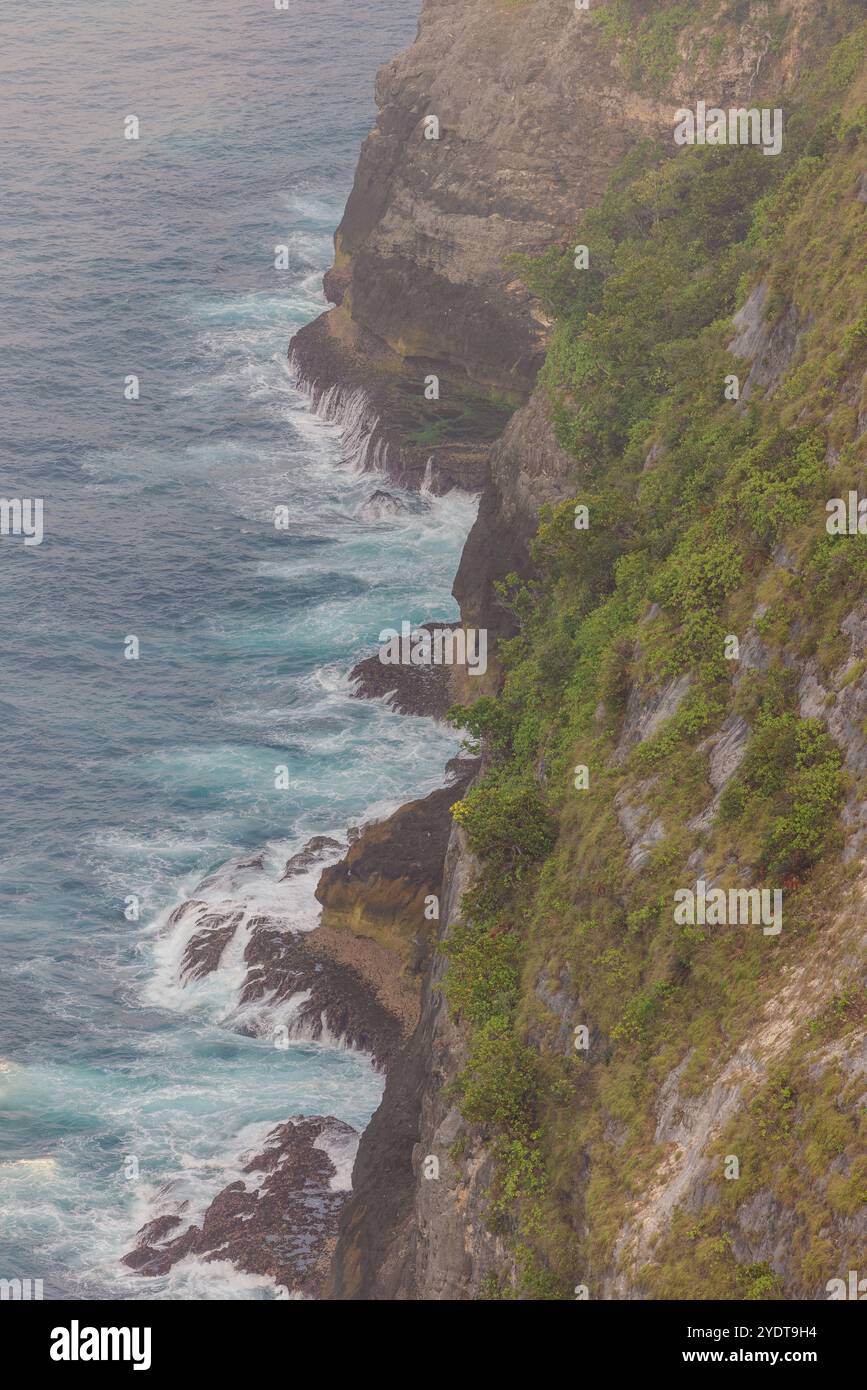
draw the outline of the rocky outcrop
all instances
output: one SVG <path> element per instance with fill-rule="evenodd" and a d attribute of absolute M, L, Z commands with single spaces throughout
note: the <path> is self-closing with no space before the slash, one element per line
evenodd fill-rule
<path fill-rule="evenodd" d="M 341 842 L 329 836 L 318 835 L 312 837 L 299 852 L 292 856 L 287 861 L 280 882 L 286 881 L 304 874 L 325 858 L 346 847 Z"/>
<path fill-rule="evenodd" d="M 852 779 L 843 813 L 843 822 L 846 838 L 844 857 L 847 862 L 857 862 L 863 859 L 867 845 L 867 805 L 861 792 L 861 780 L 867 770 L 867 620 L 867 606 L 861 604 L 846 616 L 840 624 L 840 632 L 849 640 L 850 650 L 847 660 L 831 676 L 826 687 L 819 678 L 815 660 L 807 662 L 799 683 L 799 701 L 802 718 L 820 717 L 827 722 L 828 730 L 842 751 L 845 766 Z"/>
<path fill-rule="evenodd" d="M 426 0 L 414 45 L 379 72 L 376 91 L 380 119 L 363 147 L 354 186 L 335 240 L 335 263 L 324 284 L 337 309 L 297 335 L 292 345 L 303 375 L 317 381 L 361 383 L 380 407 L 401 408 L 400 391 L 389 391 L 384 374 L 398 372 L 407 392 L 420 396 L 429 369 L 442 377 L 442 406 L 456 404 L 462 382 L 519 399 L 529 394 L 543 353 L 545 326 L 509 260 L 515 252 L 539 252 L 570 233 L 578 210 L 598 196 L 613 164 L 634 139 L 636 128 L 662 124 L 663 104 L 621 99 L 613 56 L 600 49 L 593 24 L 583 22 L 564 0 L 541 0 L 504 11 L 481 1 Z M 594 138 L 601 120 L 607 127 L 606 141 Z"/>
<path fill-rule="evenodd" d="M 665 837 L 665 825 L 661 818 L 652 814 L 642 800 L 643 796 L 652 789 L 653 784 L 649 782 L 640 785 L 629 792 L 622 790 L 615 795 L 614 804 L 619 823 L 629 846 L 627 869 L 632 872 L 639 872 L 650 860 L 654 846 Z"/>
<path fill-rule="evenodd" d="M 222 968 L 230 948 L 244 971 L 236 1011 L 227 1021 L 241 1033 L 273 1033 L 280 1047 L 291 1038 L 330 1042 L 366 1053 L 383 1072 L 400 1056 L 400 1080 L 376 1124 L 387 1135 L 388 1163 L 402 1167 L 401 1116 L 407 1114 L 414 1137 L 427 1062 L 413 1070 L 411 1057 L 421 1058 L 419 1024 L 422 989 L 437 927 L 437 913 L 426 913 L 428 895 L 439 896 L 451 826 L 450 809 L 478 770 L 478 760 L 458 758 L 449 763 L 450 784 L 399 809 L 393 816 L 350 833 L 349 849 L 331 836 L 317 835 L 287 860 L 276 884 L 299 883 L 324 864 L 316 894 L 323 907 L 321 925 L 294 931 L 279 914 L 280 892 L 273 897 L 274 912 L 251 912 L 245 903 L 263 898 L 271 881 L 265 853 L 227 865 L 198 884 L 197 895 L 178 905 L 167 919 L 166 930 L 187 939 L 177 968 L 180 983 L 193 988 Z M 187 1205 L 166 1188 L 123 1262 L 141 1276 L 163 1276 L 184 1258 L 232 1262 L 240 1271 L 270 1279 L 292 1296 L 321 1297 L 359 1135 L 335 1117 L 296 1117 L 270 1131 L 260 1152 L 242 1158 L 241 1177 L 216 1194 L 200 1217 L 192 1218 Z M 402 1171 L 381 1197 L 386 1206 L 408 1191 Z M 373 1167 L 377 1186 L 384 1178 L 381 1154 Z M 392 1240 L 393 1224 L 382 1226 L 383 1239 Z M 328 864 L 343 847 L 344 858 Z"/>
<path fill-rule="evenodd" d="M 451 669 L 445 665 L 386 664 L 377 653 L 358 662 L 350 672 L 349 678 L 354 684 L 353 696 L 357 698 L 382 699 L 394 710 L 401 713 L 443 719 L 453 700 L 450 677 Z M 457 629 L 461 624 L 435 623 L 420 624 L 418 630 L 424 629 L 430 632 Z"/>
<path fill-rule="evenodd" d="M 271 1279 L 288 1294 L 313 1298 L 320 1295 L 334 1241 L 339 1214 L 347 1198 L 346 1175 L 358 1138 L 356 1130 L 334 1118 L 296 1116 L 273 1129 L 266 1137 L 262 1151 L 243 1161 L 243 1177 L 224 1188 L 210 1203 L 199 1222 L 190 1223 L 183 1205 L 174 1204 L 168 1192 L 163 1195 L 161 1212 L 138 1231 L 135 1248 L 123 1257 L 123 1263 L 142 1276 L 161 1276 L 182 1260 L 194 1255 L 206 1263 L 227 1260 L 246 1273 Z"/>
<path fill-rule="evenodd" d="M 673 677 L 660 685 L 651 681 L 644 684 L 634 682 L 630 684 L 623 723 L 615 756 L 616 761 L 621 762 L 636 745 L 653 737 L 667 720 L 675 714 L 690 687 L 692 678 L 688 672 L 680 676 Z"/>
<path fill-rule="evenodd" d="M 658 95 L 634 89 L 624 76 L 617 45 L 606 41 L 590 13 L 577 11 L 571 0 L 536 0 L 504 9 L 478 0 L 425 0 L 415 44 L 380 71 L 375 89 L 380 116 L 362 151 L 355 182 L 335 240 L 335 262 L 325 281 L 326 292 L 341 313 L 329 316 L 329 333 L 336 342 L 350 331 L 371 335 L 377 353 L 388 353 L 396 362 L 431 362 L 501 390 L 531 391 L 544 349 L 545 326 L 509 261 L 515 252 L 538 253 L 570 236 L 580 211 L 599 199 L 615 162 L 645 134 L 671 140 L 673 109 L 695 93 L 709 100 L 758 100 L 764 91 L 776 91 L 792 60 L 802 5 L 789 3 L 796 22 L 784 50 L 772 48 L 760 25 L 742 20 L 736 33 L 723 33 L 722 52 L 682 51 L 682 66 Z"/>
<path fill-rule="evenodd" d="M 358 509 L 356 515 L 361 519 L 368 521 L 380 521 L 403 513 L 407 510 L 406 505 L 398 496 L 383 489 L 376 489 Z"/>
<path fill-rule="evenodd" d="M 166 930 L 187 938 L 178 965 L 178 981 L 188 989 L 197 986 L 222 969 L 231 968 L 239 982 L 236 1006 L 225 1021 L 238 1032 L 250 1036 L 279 1036 L 284 1041 L 300 1039 L 352 1048 L 368 1054 L 377 1068 L 384 1071 L 393 1053 L 411 1031 L 418 1007 L 408 1007 L 399 989 L 386 989 L 380 971 L 365 953 L 337 949 L 329 933 L 313 925 L 316 903 L 310 890 L 309 908 L 298 924 L 282 912 L 281 885 L 307 879 L 346 846 L 332 837 L 317 835 L 288 860 L 278 879 L 270 878 L 263 854 L 243 863 L 228 866 L 199 885 L 194 896 L 173 909 Z M 269 911 L 249 907 L 265 898 Z M 392 966 L 388 979 L 398 973 Z"/>
<path fill-rule="evenodd" d="M 777 315 L 768 315 L 769 287 L 767 281 L 760 281 L 733 319 L 736 333 L 728 347 L 734 357 L 749 361 L 749 372 L 740 387 L 741 409 L 758 389 L 771 397 L 792 361 L 809 322 L 802 319 L 796 304 L 790 301 Z"/>
<path fill-rule="evenodd" d="M 225 913 L 215 913 L 207 911 L 207 905 L 194 899 L 184 905 L 194 911 L 204 909 L 199 914 L 196 933 L 190 940 L 185 950 L 181 966 L 182 977 L 186 980 L 200 979 L 214 972 L 219 966 L 224 951 L 244 917 L 242 911 L 232 911 Z M 181 914 L 173 919 L 175 924 L 183 919 Z"/>
<path fill-rule="evenodd" d="M 353 1194 L 343 1212 L 326 1296 L 340 1300 L 469 1299 L 477 1296 L 486 1273 L 496 1269 L 501 1276 L 509 1261 L 500 1239 L 489 1231 L 483 1218 L 494 1165 L 480 1135 L 462 1119 L 456 1099 L 447 1088 L 467 1060 L 464 1031 L 451 1017 L 440 988 L 446 960 L 438 953 L 424 982 L 421 1017 L 411 1039 L 392 1064 L 381 1104 L 363 1135 L 353 1173 Z M 460 902 L 475 869 L 461 830 L 455 829 L 450 838 L 443 877 L 438 942 L 442 942 L 460 919 Z M 460 1160 L 453 1147 L 460 1140 Z"/>
<path fill-rule="evenodd" d="M 485 482 L 488 449 L 503 431 L 509 409 L 529 399 L 545 349 L 548 324 L 523 282 L 515 255 L 535 255 L 569 239 L 582 212 L 600 198 L 613 167 L 643 136 L 671 142 L 676 108 L 697 98 L 734 104 L 776 97 L 799 70 L 801 33 L 810 16 L 804 0 L 785 0 L 789 23 L 783 43 L 773 43 L 760 14 L 683 39 L 668 82 L 655 89 L 632 82 L 620 42 L 606 36 L 590 11 L 576 10 L 573 0 L 528 0 L 505 9 L 486 0 L 424 0 L 416 42 L 379 72 L 376 87 L 378 123 L 363 145 L 352 191 L 335 238 L 335 260 L 323 283 L 334 308 L 296 334 L 289 349 L 297 379 L 311 389 L 316 407 L 345 425 L 357 461 L 382 468 L 403 485 L 480 489 Z M 484 554 L 491 534 L 506 548 L 524 541 L 496 528 L 497 515 L 508 522 L 514 502 L 502 487 L 487 512 L 494 529 L 475 538 Z M 438 400 L 425 397 L 431 375 L 439 378 Z"/>
<path fill-rule="evenodd" d="M 512 418 L 504 434 L 491 453 L 489 483 L 481 498 L 478 514 L 464 549 L 452 592 L 460 604 L 463 622 L 487 628 L 490 635 L 500 637 L 512 634 L 513 618 L 500 602 L 494 585 L 512 572 L 525 576 L 529 569 L 529 543 L 535 532 L 541 507 L 561 500 L 577 487 L 575 460 L 557 445 L 547 394 L 540 388 Z"/>
<path fill-rule="evenodd" d="M 479 765 L 473 759 L 456 759 L 449 765 L 454 777 L 449 785 L 404 806 L 388 819 L 367 825 L 342 860 L 324 869 L 315 893 L 323 908 L 320 928 L 312 934 L 316 948 L 327 950 L 333 959 L 347 960 L 374 986 L 382 1003 L 400 1017 L 409 1033 L 418 1021 L 422 974 L 429 964 L 437 918 L 437 903 L 451 827 L 450 807 L 461 797 Z"/>
<path fill-rule="evenodd" d="M 691 829 L 706 830 L 713 824 L 718 812 L 723 790 L 738 769 L 744 757 L 749 736 L 749 727 L 745 720 L 736 713 L 728 716 L 719 729 L 713 736 L 699 745 L 698 752 L 708 755 L 708 780 L 714 792 L 714 797 L 705 809 L 689 823 Z"/>
<path fill-rule="evenodd" d="M 287 1039 L 328 1040 L 370 1055 L 374 1065 L 383 1071 L 403 1038 L 405 1022 L 397 1005 L 385 999 L 358 967 L 358 961 L 340 960 L 321 943 L 315 930 L 308 933 L 287 933 L 280 925 L 264 918 L 254 921 L 243 959 L 249 971 L 240 996 L 240 1031 L 259 1031 L 261 1025 L 252 1006 L 266 1005 L 270 1017 L 282 1002 L 290 1006 L 282 1025 Z M 255 1023 L 244 1023 L 244 1014 L 249 1008 Z"/>
<path fill-rule="evenodd" d="M 383 353 L 380 345 L 335 311 L 304 327 L 292 340 L 289 364 L 298 385 L 309 393 L 313 410 L 341 428 L 344 457 L 358 468 L 383 472 L 398 486 L 440 494 L 459 486 L 469 491 L 481 491 L 486 482 L 489 447 L 502 430 L 510 409 L 506 402 L 487 399 L 462 379 L 450 380 L 436 372 L 442 404 L 429 401 L 425 395 L 427 371 L 408 376 L 403 364 Z"/>

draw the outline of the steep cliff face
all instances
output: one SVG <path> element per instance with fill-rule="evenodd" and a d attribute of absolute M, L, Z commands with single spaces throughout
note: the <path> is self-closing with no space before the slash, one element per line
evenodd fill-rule
<path fill-rule="evenodd" d="M 328 1296 L 339 1299 L 449 1299 L 474 1297 L 485 1271 L 502 1270 L 505 1252 L 479 1216 L 492 1175 L 492 1160 L 464 1120 L 448 1086 L 466 1060 L 465 1037 L 448 1013 L 441 989 L 445 958 L 437 952 L 424 981 L 420 1022 L 405 1049 L 393 1062 L 393 1078 L 364 1136 L 353 1175 L 353 1198 L 346 1212 L 333 1262 Z M 439 945 L 461 917 L 461 899 L 473 876 L 474 862 L 460 833 L 454 831 L 444 860 Z"/>
<path fill-rule="evenodd" d="M 450 785 L 405 805 L 386 820 L 367 825 L 342 859 L 324 869 L 315 894 L 322 905 L 321 924 L 312 935 L 315 946 L 335 960 L 353 966 L 374 988 L 382 1004 L 402 1021 L 405 1031 L 410 1033 L 418 1021 L 422 980 L 429 969 L 435 936 L 435 919 L 429 908 L 432 897 L 439 894 L 451 826 L 450 809 L 466 788 L 478 766 L 475 760 L 456 759 L 449 767 L 455 773 Z"/>
<path fill-rule="evenodd" d="M 382 115 L 362 151 L 357 179 L 336 239 L 336 262 L 326 286 L 350 318 L 402 361 L 425 359 L 497 389 L 528 391 L 541 362 L 544 334 L 528 295 L 507 265 L 511 253 L 542 249 L 570 231 L 577 210 L 599 194 L 612 165 L 633 137 L 632 120 L 649 129 L 661 119 L 653 104 L 635 101 L 630 112 L 618 107 L 613 63 L 596 48 L 592 26 L 578 22 L 567 4 L 444 3 L 425 4 L 415 45 L 380 72 L 376 88 Z M 438 139 L 425 139 L 425 121 L 432 116 L 439 121 Z M 606 139 L 594 138 L 604 126 Z"/>
<path fill-rule="evenodd" d="M 613 0 L 589 16 L 558 0 L 513 4 L 431 2 L 424 7 L 418 43 L 379 79 L 380 123 L 365 147 L 328 284 L 337 306 L 294 344 L 310 378 L 365 384 L 406 472 L 406 401 L 432 370 L 446 383 L 524 399 L 491 451 L 480 510 L 455 582 L 464 620 L 518 638 L 497 709 L 478 716 L 486 755 L 481 779 L 459 807 L 444 863 L 438 947 L 423 986 L 419 1026 L 390 1069 L 383 1104 L 362 1139 L 328 1286 L 333 1298 L 559 1297 L 584 1283 L 594 1298 L 816 1296 L 865 1242 L 863 1167 L 857 1156 L 864 1078 L 861 829 L 863 638 L 855 569 L 821 545 L 821 500 L 855 484 L 864 465 L 864 328 L 852 271 L 864 253 L 863 42 L 825 55 L 859 8 L 804 3 L 656 6 Z M 576 292 L 570 252 L 538 279 L 552 286 L 543 314 L 503 254 L 572 244 L 583 209 L 598 203 L 617 159 L 645 135 L 670 137 L 673 108 L 696 101 L 785 105 L 797 93 L 787 177 L 766 184 L 761 162 L 647 162 L 623 173 L 596 223 L 584 224 L 603 269 L 589 299 Z M 773 956 L 766 937 L 673 930 L 670 902 L 676 884 L 764 884 L 770 872 L 784 879 L 792 925 Z M 513 571 L 537 584 L 508 612 L 492 586 Z M 554 504 L 531 567 L 528 550 L 544 504 Z M 572 523 L 577 498 L 595 519 L 585 540 Z M 461 481 L 458 450 L 439 454 L 448 481 Z M 722 639 L 739 634 L 738 665 L 721 664 Z M 739 373 L 741 398 L 722 405 L 722 381 Z M 442 141 L 423 142 L 428 114 L 440 116 Z M 591 773 L 585 800 L 571 788 L 578 766 Z M 532 383 L 555 318 L 542 385 Z M 744 1171 L 740 1186 L 721 1165 L 733 1156 Z"/>
<path fill-rule="evenodd" d="M 653 6 L 601 6 L 577 11 L 572 0 L 424 0 L 416 43 L 379 73 L 376 90 L 380 116 L 362 151 L 355 182 L 335 240 L 335 263 L 324 284 L 336 307 L 297 334 L 290 347 L 296 370 L 323 406 L 339 418 L 353 392 L 364 394 L 362 457 L 383 466 L 404 484 L 480 486 L 484 479 L 485 449 L 501 432 L 510 407 L 527 399 L 544 356 L 547 322 L 511 259 L 517 254 L 535 254 L 570 237 L 580 212 L 598 200 L 616 163 L 645 136 L 671 142 L 674 108 L 697 97 L 734 103 L 776 97 L 798 69 L 811 6 L 799 0 L 775 8 L 702 5 L 687 30 L 680 5 L 664 63 L 651 45 L 646 74 L 630 43 Z M 425 380 L 439 377 L 439 400 L 425 399 Z"/>
<path fill-rule="evenodd" d="M 464 622 L 487 627 L 497 637 L 512 634 L 513 618 L 498 599 L 495 584 L 511 573 L 524 574 L 528 566 L 529 544 L 536 530 L 540 509 L 568 495 L 579 471 L 576 460 L 557 444 L 548 395 L 541 387 L 534 392 L 525 406 L 515 413 L 504 433 L 491 450 L 489 480 L 480 500 L 477 517 L 463 552 L 453 588 Z"/>

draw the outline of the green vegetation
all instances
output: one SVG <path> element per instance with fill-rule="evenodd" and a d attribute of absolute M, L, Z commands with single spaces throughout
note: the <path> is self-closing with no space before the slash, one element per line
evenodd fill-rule
<path fill-rule="evenodd" d="M 485 757 L 485 775 L 453 811 L 482 867 L 447 942 L 446 998 L 469 1032 L 469 1061 L 457 1084 L 464 1113 L 498 1158 L 489 1219 L 511 1244 L 520 1297 L 568 1295 L 585 1270 L 612 1270 L 618 1239 L 666 1155 L 657 1134 L 660 1085 L 677 1069 L 679 1095 L 703 1095 L 767 1016 L 791 971 L 805 971 L 843 909 L 840 812 L 847 789 L 840 750 L 821 717 L 801 717 L 796 674 L 807 659 L 833 690 L 849 653 L 838 624 L 863 596 L 867 558 L 864 538 L 827 536 L 823 501 L 863 482 L 855 442 L 860 384 L 867 362 L 863 309 L 864 210 L 853 192 L 865 165 L 864 28 L 843 42 L 800 91 L 779 160 L 750 149 L 690 149 L 673 157 L 647 145 L 628 158 L 571 243 L 590 247 L 590 269 L 575 270 L 571 251 L 555 250 L 522 271 L 555 323 L 544 375 L 560 442 L 575 458 L 575 496 L 544 512 L 533 547 L 535 579 L 501 586 L 519 633 L 501 646 L 503 690 L 451 715 Z M 738 1258 L 737 1219 L 747 1196 L 793 1203 L 799 1225 L 787 1295 L 813 1291 L 835 1268 L 822 1263 L 821 1213 L 850 1211 L 867 1178 L 856 1156 L 857 1106 L 835 1113 L 834 1086 L 852 1100 L 852 1083 L 810 1050 L 850 1035 L 864 1015 L 863 992 L 839 978 L 832 1007 L 812 1015 L 806 996 L 781 1046 L 780 1068 L 730 1123 L 718 1153 L 741 1155 L 742 1182 L 717 1181 L 699 1218 L 678 1209 L 639 1279 L 658 1297 L 776 1298 L 782 1283 L 769 1262 Z M 761 283 L 771 323 L 797 305 L 798 345 L 773 395 L 756 385 L 745 403 L 724 399 L 724 378 L 750 369 L 729 353 L 732 314 Z M 724 886 L 785 886 L 785 931 L 770 945 L 754 927 L 675 926 L 672 894 L 701 875 Z M 694 6 L 612 2 L 596 13 L 603 34 L 627 49 L 637 77 L 663 81 Z M 743 760 L 715 802 L 706 742 L 735 714 L 749 725 Z M 673 706 L 645 739 L 629 733 L 631 691 L 648 707 L 665 695 Z M 658 829 L 637 866 L 623 835 L 624 810 Z M 726 661 L 726 636 L 758 646 L 760 660 Z M 570 1047 L 573 1026 L 592 1028 L 590 1052 Z M 510 1281 L 488 1280 L 483 1297 L 512 1297 Z M 574 790 L 576 766 L 590 769 L 589 790 Z M 768 41 L 781 44 L 786 28 L 771 17 Z"/>
<path fill-rule="evenodd" d="M 593 18 L 602 34 L 624 52 L 626 74 L 635 85 L 647 85 L 653 91 L 659 90 L 672 75 L 678 60 L 678 39 L 694 14 L 695 7 L 690 0 L 676 0 L 671 4 L 654 6 L 649 15 L 640 0 L 610 0 L 607 4 L 593 10 Z"/>
<path fill-rule="evenodd" d="M 843 789 L 840 752 L 818 719 L 799 720 L 791 713 L 770 715 L 760 714 L 741 767 L 724 791 L 720 806 L 721 823 L 755 834 L 759 824 L 760 867 L 776 881 L 807 872 L 830 846 Z"/>
<path fill-rule="evenodd" d="M 673 0 L 592 0 L 587 19 L 594 25 L 604 50 L 615 59 L 628 82 L 637 89 L 658 95 L 668 88 L 678 71 L 692 74 L 717 64 L 726 49 L 739 43 L 752 42 L 757 61 L 768 55 L 778 55 L 783 50 L 791 28 L 791 14 L 771 0 Z M 817 47 L 844 37 L 851 23 L 846 0 L 821 0 L 812 19 L 812 36 Z M 845 86 L 856 75 L 839 56 L 831 79 Z"/>

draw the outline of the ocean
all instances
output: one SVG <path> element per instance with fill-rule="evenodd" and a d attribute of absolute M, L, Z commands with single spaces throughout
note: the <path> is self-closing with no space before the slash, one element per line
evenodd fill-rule
<path fill-rule="evenodd" d="M 137 1275 L 118 1262 L 168 1193 L 194 1221 L 273 1125 L 296 1113 L 332 1115 L 363 1128 L 384 1084 L 367 1057 L 330 1042 L 275 1048 L 267 1008 L 241 1033 L 237 951 L 209 978 L 183 987 L 177 968 L 186 938 L 168 922 L 172 909 L 208 878 L 201 896 L 275 914 L 297 931 L 315 925 L 314 875 L 279 885 L 283 863 L 315 833 L 337 835 L 439 785 L 459 742 L 451 730 L 351 697 L 347 673 L 387 625 L 457 615 L 450 587 L 476 504 L 468 495 L 404 494 L 358 466 L 338 427 L 315 416 L 287 370 L 289 337 L 326 306 L 320 288 L 361 142 L 374 121 L 373 73 L 413 38 L 419 0 L 296 0 L 283 12 L 270 1 L 81 0 L 61 5 L 5 0 L 0 21 L 2 144 L 2 497 L 43 499 L 43 543 L 0 536 L 3 803 L 0 853 L 0 1278 L 42 1278 L 45 1298 L 268 1299 L 286 1295 L 270 1281 L 190 1258 L 158 1279 Z M 379 485 L 400 496 L 399 514 L 380 518 L 365 505 Z M 240 866 L 263 851 L 265 870 L 249 876 Z M 139 140 L 124 139 L 128 116 L 138 117 Z M 274 507 L 288 507 L 286 529 L 274 528 Z"/>

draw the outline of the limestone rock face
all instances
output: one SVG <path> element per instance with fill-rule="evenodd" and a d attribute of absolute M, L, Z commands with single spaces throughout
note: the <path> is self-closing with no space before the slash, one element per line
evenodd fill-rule
<path fill-rule="evenodd" d="M 342 1213 L 326 1296 L 338 1300 L 447 1300 L 475 1298 L 486 1274 L 509 1263 L 501 1239 L 490 1232 L 482 1216 L 494 1167 L 481 1135 L 465 1122 L 447 1086 L 465 1064 L 467 1052 L 463 1029 L 451 1017 L 440 988 L 446 959 L 438 954 L 424 981 L 420 1021 L 407 1045 L 392 1063 L 382 1103 L 362 1137 L 353 1173 L 353 1194 Z M 456 828 L 450 836 L 442 884 L 440 942 L 460 919 L 460 901 L 476 868 L 462 832 Z M 458 1139 L 462 1152 L 459 1161 L 451 1151 Z"/>
<path fill-rule="evenodd" d="M 481 624 L 496 636 L 511 635 L 512 618 L 498 601 L 494 584 L 512 572 L 525 573 L 528 565 L 528 545 L 536 529 L 540 507 L 568 496 L 575 476 L 575 462 L 557 443 L 546 393 L 540 387 L 512 417 L 503 435 L 491 451 L 489 483 L 481 498 L 477 518 L 466 543 L 453 588 L 465 622 Z"/>
<path fill-rule="evenodd" d="M 427 899 L 440 893 L 444 861 L 452 825 L 450 807 L 459 799 L 478 766 L 476 760 L 458 759 L 451 765 L 457 775 L 449 785 L 403 806 L 388 819 L 367 825 L 342 860 L 323 869 L 315 895 L 323 908 L 320 932 L 327 931 L 332 938 L 360 939 L 377 944 L 393 960 L 393 972 L 398 978 L 417 976 L 406 984 L 417 999 L 419 991 L 418 972 L 428 960 L 438 918 L 426 913 Z"/>
<path fill-rule="evenodd" d="M 682 66 L 659 93 L 635 90 L 624 79 L 615 46 L 604 40 L 590 12 L 576 11 L 573 0 L 535 0 L 506 7 L 483 0 L 425 0 L 415 44 L 380 71 L 375 89 L 380 116 L 362 151 L 354 186 L 337 234 L 335 265 L 326 280 L 326 292 L 361 326 L 403 359 L 426 358 L 462 369 L 476 381 L 529 392 L 540 362 L 545 326 L 508 258 L 516 252 L 535 254 L 569 237 L 581 212 L 600 197 L 614 163 L 645 134 L 671 140 L 674 110 L 695 93 L 710 102 L 751 100 L 778 89 L 795 51 L 796 23 L 789 47 L 774 55 L 760 23 L 742 22 L 736 37 L 712 60 L 684 52 Z M 438 118 L 439 139 L 424 138 L 428 117 Z"/>
<path fill-rule="evenodd" d="M 741 388 L 740 399 L 745 404 L 756 389 L 764 390 L 768 395 L 772 395 L 793 358 L 807 325 L 801 322 L 797 306 L 790 302 L 774 321 L 767 320 L 768 283 L 761 281 L 732 320 L 737 333 L 728 347 L 735 357 L 747 359 L 750 365 L 749 372 Z"/>
<path fill-rule="evenodd" d="M 619 107 L 611 62 L 597 50 L 593 28 L 560 0 L 513 7 L 510 12 L 486 3 L 434 3 L 423 6 L 417 43 L 379 72 L 376 93 L 381 117 L 363 148 L 357 178 L 336 238 L 336 262 L 326 290 L 350 301 L 352 318 L 402 358 L 428 358 L 468 371 L 475 380 L 527 391 L 540 364 L 545 331 L 507 259 L 513 253 L 541 250 L 569 233 L 577 212 L 600 193 L 608 172 L 633 135 L 631 119 L 653 123 L 654 109 L 636 101 L 629 112 Z M 425 139 L 425 120 L 432 115 L 439 121 L 439 139 Z"/>
<path fill-rule="evenodd" d="M 330 417 L 343 419 L 352 393 L 365 393 L 368 417 L 363 454 L 405 485 L 483 487 L 486 453 L 507 423 L 503 407 L 520 404 L 530 396 L 546 347 L 548 323 L 525 286 L 514 258 L 569 243 L 581 213 L 599 199 L 617 161 L 644 137 L 672 142 L 676 109 L 699 98 L 728 105 L 777 97 L 800 65 L 800 33 L 810 14 L 804 0 L 785 0 L 791 20 L 783 46 L 773 45 L 762 19 L 745 18 L 734 31 L 690 36 L 665 84 L 653 90 L 626 77 L 617 43 L 605 37 L 590 11 L 576 11 L 573 0 L 522 0 L 508 6 L 488 0 L 423 0 L 416 42 L 382 69 L 376 81 L 377 124 L 363 145 L 356 176 L 335 241 L 335 260 L 323 284 L 335 308 L 295 334 L 290 351 L 297 377 L 310 386 L 319 405 L 330 390 Z M 431 372 L 440 378 L 439 401 L 424 401 L 424 382 Z M 439 139 L 425 138 L 435 116 Z"/>

